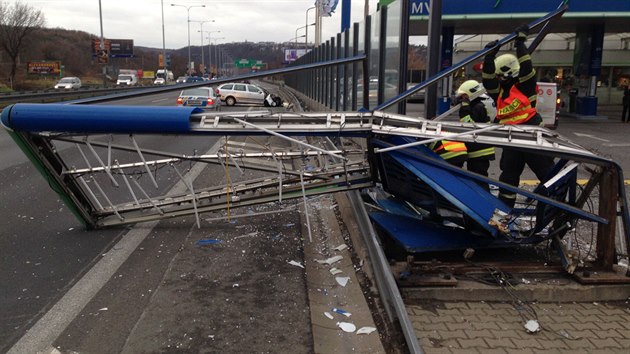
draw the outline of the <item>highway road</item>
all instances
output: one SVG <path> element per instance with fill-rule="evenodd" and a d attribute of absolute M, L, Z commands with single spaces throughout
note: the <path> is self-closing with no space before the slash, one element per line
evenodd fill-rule
<path fill-rule="evenodd" d="M 156 288 L 173 254 L 179 250 L 184 239 L 191 237 L 203 238 L 201 235 L 190 236 L 198 230 L 190 227 L 194 222 L 194 218 L 184 218 L 156 223 L 149 223 L 134 227 L 87 231 L 63 204 L 39 173 L 9 137 L 3 128 L 0 134 L 0 167 L 0 210 L 3 216 L 3 225 L 0 231 L 0 248 L 2 252 L 0 259 L 0 319 L 0 352 L 6 352 L 36 323 L 68 293 L 76 283 L 94 271 L 94 267 L 111 253 L 112 247 L 134 248 L 126 240 L 141 242 L 147 240 L 142 246 L 134 245 L 149 253 L 164 254 L 160 259 L 144 258 L 141 251 L 139 263 L 147 262 L 135 277 L 134 287 L 145 294 L 137 298 L 150 299 L 145 289 Z M 139 144 L 145 148 L 158 148 L 179 153 L 190 153 L 194 150 L 203 152 L 217 150 L 217 137 L 192 136 L 163 138 L 164 137 L 138 137 Z M 178 91 L 144 97 L 127 99 L 106 103 L 122 105 L 174 106 Z M 116 328 L 130 332 L 143 308 L 134 301 L 126 301 L 129 305 L 119 309 L 123 313 L 108 312 L 121 323 Z M 63 313 L 78 315 L 80 303 L 91 299 L 93 293 L 73 296 Z M 114 330 L 106 340 L 111 343 L 111 352 L 118 352 L 128 337 Z M 111 279 L 101 275 L 90 278 L 88 288 L 95 289 Z M 136 294 L 128 289 L 116 289 L 115 293 L 120 296 L 119 301 Z M 171 176 L 172 183 L 160 187 L 166 190 L 177 189 L 178 176 Z M 249 106 L 224 107 L 223 110 L 257 110 L 261 107 Z M 92 336 L 93 349 L 101 347 L 103 342 L 93 342 L 100 337 Z M 296 223 L 297 214 L 293 211 L 292 216 L 292 223 Z M 108 271 L 116 271 L 115 265 L 109 265 Z M 123 325 L 125 319 L 129 319 L 128 326 Z M 119 264 L 127 259 L 118 259 Z M 145 269 L 152 269 L 149 275 Z"/>
<path fill-rule="evenodd" d="M 234 337 L 215 342 L 223 351 L 230 351 L 241 332 L 261 330 L 256 348 L 295 351 L 308 347 L 310 334 L 302 331 L 309 327 L 304 289 L 290 288 L 301 286 L 300 273 L 293 273 L 269 261 L 301 257 L 301 250 L 294 243 L 303 236 L 291 226 L 301 222 L 296 210 L 257 209 L 257 211 L 275 211 L 274 216 L 256 216 L 241 224 L 198 229 L 194 227 L 194 218 L 181 218 L 123 228 L 86 231 L 2 129 L 0 133 L 0 211 L 3 216 L 0 231 L 0 319 L 0 352 L 8 351 L 37 323 L 41 340 L 52 346 L 84 352 L 117 353 L 125 350 L 131 353 L 140 349 L 177 351 L 178 345 L 189 342 L 200 348 L 215 338 L 199 339 L 199 328 L 190 328 L 185 338 L 171 338 L 165 329 L 158 326 L 157 322 L 178 326 L 179 313 L 196 314 L 191 321 L 214 320 L 209 326 L 219 331 L 220 327 L 232 327 Z M 630 145 L 627 136 L 630 124 L 623 124 L 614 119 L 607 121 L 578 121 L 563 118 L 557 132 L 585 147 L 618 161 L 626 171 L 630 166 L 630 158 L 626 152 Z M 235 260 L 242 263 L 253 262 L 248 269 L 257 269 L 264 280 L 256 290 L 237 298 L 210 298 L 201 283 L 214 281 L 225 291 L 241 286 L 248 276 L 223 267 Z M 162 147 L 183 153 L 193 150 L 210 151 L 217 148 L 217 138 L 187 136 L 173 139 L 142 139 L 143 147 Z M 119 101 L 114 104 L 173 106 L 177 92 Z M 194 247 L 195 241 L 204 238 L 238 240 L 220 253 Z M 259 304 L 260 312 L 244 310 L 242 318 L 231 318 L 221 311 L 222 306 L 239 306 L 239 302 Z M 285 311 L 287 322 L 267 329 L 265 313 Z M 57 317 L 67 316 L 67 327 L 57 331 L 41 330 L 58 324 L 46 317 L 52 309 Z M 260 293 L 273 293 L 280 303 L 294 303 L 291 309 L 276 309 L 269 298 L 259 298 Z M 212 267 L 215 279 L 195 278 L 195 270 L 200 267 Z M 143 317 L 145 306 L 159 306 L 151 316 L 172 317 L 165 322 Z M 83 281 L 92 292 L 68 295 L 77 283 Z M 264 339 L 273 331 L 285 331 L 287 338 Z M 142 333 L 162 334 L 165 341 L 153 344 L 153 338 Z M 173 285 L 158 295 L 154 293 L 160 284 Z M 269 254 L 249 258 L 241 255 L 263 251 Z M 224 107 L 225 110 L 257 109 L 258 107 Z M 175 179 L 165 189 L 181 188 Z M 102 264 L 112 254 L 120 254 L 107 265 Z M 256 230 L 248 226 L 249 222 L 262 226 Z M 273 278 L 265 270 L 275 272 Z M 220 172 L 209 174 L 221 176 Z"/>

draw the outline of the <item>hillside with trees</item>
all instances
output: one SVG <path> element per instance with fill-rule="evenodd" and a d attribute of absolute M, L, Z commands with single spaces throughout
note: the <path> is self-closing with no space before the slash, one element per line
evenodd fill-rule
<path fill-rule="evenodd" d="M 84 32 L 57 28 L 46 28 L 44 16 L 41 11 L 18 2 L 10 6 L 0 1 L 0 91 L 50 88 L 60 76 L 78 76 L 85 85 L 99 85 L 103 83 L 103 64 L 99 64 L 93 55 L 92 40 L 99 39 L 96 35 Z M 235 42 L 202 47 L 206 66 L 209 60 L 214 63 L 215 59 L 209 59 L 209 51 L 215 55 L 219 52 L 223 62 L 232 63 L 237 59 L 248 59 L 261 61 L 266 64 L 262 69 L 275 69 L 284 66 L 284 50 L 287 45 L 273 42 Z M 159 58 L 163 48 L 151 48 L 135 46 L 133 58 L 110 58 L 106 70 L 109 82 L 114 82 L 119 69 L 133 69 L 147 71 L 158 70 Z M 187 47 L 176 49 L 167 49 L 167 53 L 170 57 L 170 68 L 177 77 L 185 74 L 188 55 Z M 59 62 L 61 66 L 61 75 L 27 74 L 27 62 Z M 426 46 L 411 46 L 409 52 L 409 69 L 423 70 L 425 66 Z M 202 46 L 191 46 L 191 59 L 196 65 L 201 62 Z"/>

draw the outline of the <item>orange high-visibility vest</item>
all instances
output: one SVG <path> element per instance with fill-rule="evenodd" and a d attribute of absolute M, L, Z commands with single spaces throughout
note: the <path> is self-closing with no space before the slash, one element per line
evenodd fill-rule
<path fill-rule="evenodd" d="M 530 100 L 514 85 L 510 88 L 509 96 L 506 98 L 502 98 L 503 91 L 499 92 L 499 96 L 497 99 L 497 119 L 500 124 L 522 124 L 526 122 L 536 115 L 536 109 L 531 104 Z"/>
<path fill-rule="evenodd" d="M 467 150 L 466 146 L 463 142 L 455 141 L 442 140 L 440 145 L 436 147 L 437 143 L 432 144 L 431 148 L 445 160 L 447 160 L 454 157 L 464 155 L 462 154 L 467 154 Z"/>

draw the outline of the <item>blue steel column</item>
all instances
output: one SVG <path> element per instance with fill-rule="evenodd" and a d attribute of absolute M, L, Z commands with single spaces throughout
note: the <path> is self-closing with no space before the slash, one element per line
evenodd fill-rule
<path fill-rule="evenodd" d="M 351 1 L 349 0 L 342 0 L 342 4 L 341 25 L 341 31 L 339 32 L 343 32 L 346 30 L 350 28 L 351 8 Z"/>

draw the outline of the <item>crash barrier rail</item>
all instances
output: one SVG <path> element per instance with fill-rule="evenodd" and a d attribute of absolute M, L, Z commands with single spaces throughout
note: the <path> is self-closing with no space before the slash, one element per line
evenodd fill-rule
<path fill-rule="evenodd" d="M 0 108 L 12 103 L 23 102 L 52 102 L 84 96 L 95 96 L 108 95 L 114 93 L 135 90 L 147 89 L 151 86 L 115 86 L 111 87 L 101 87 L 97 88 L 91 87 L 82 87 L 77 89 L 39 90 L 24 91 L 1 94 L 0 97 Z"/>

